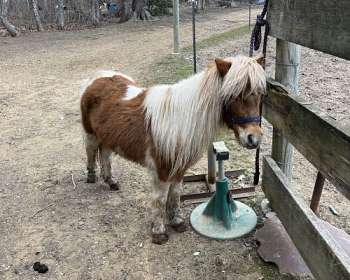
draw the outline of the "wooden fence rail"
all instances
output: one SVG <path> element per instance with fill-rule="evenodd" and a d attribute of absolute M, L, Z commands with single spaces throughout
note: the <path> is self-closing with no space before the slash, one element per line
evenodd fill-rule
<path fill-rule="evenodd" d="M 323 114 L 313 106 L 311 102 L 307 102 L 300 97 L 290 92 L 280 84 L 272 80 L 268 80 L 267 90 L 269 95 L 264 99 L 263 116 L 276 128 L 282 132 L 284 137 L 289 141 L 328 179 L 350 200 L 350 129 L 341 127 L 335 120 L 328 116 Z M 264 157 L 262 185 L 264 192 L 270 202 L 272 207 L 277 213 L 291 238 L 316 278 L 325 280 L 334 279 L 341 280 L 350 279 L 350 256 L 341 248 L 327 228 L 325 228 L 312 211 L 293 191 L 287 179 L 275 161 L 270 157 Z"/>
<path fill-rule="evenodd" d="M 322 223 L 319 222 L 317 217 L 305 202 L 296 195 L 288 183 L 285 176 L 279 168 L 275 161 L 269 157 L 265 157 L 263 168 L 263 189 L 273 208 L 277 213 L 292 240 L 312 272 L 316 279 L 325 280 L 346 280 L 350 279 L 350 258 L 344 250 L 334 239 L 328 228 L 324 227 Z"/>
<path fill-rule="evenodd" d="M 264 100 L 263 115 L 274 127 L 279 129 L 288 140 L 308 160 L 350 200 L 350 128 L 341 127 L 335 120 L 319 111 L 311 102 L 307 102 L 299 96 L 288 92 L 286 88 L 272 80 L 268 80 L 268 95 Z"/>
<path fill-rule="evenodd" d="M 270 35 L 274 37 L 315 49 L 347 59 L 350 59 L 350 0 L 269 0 L 268 19 L 270 26 Z"/>

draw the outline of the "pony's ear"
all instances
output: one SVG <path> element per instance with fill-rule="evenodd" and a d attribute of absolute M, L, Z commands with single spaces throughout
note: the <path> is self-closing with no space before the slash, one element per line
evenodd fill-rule
<path fill-rule="evenodd" d="M 215 60 L 216 66 L 222 78 L 223 77 L 226 75 L 230 68 L 232 64 L 231 62 L 228 62 L 222 59 L 216 58 Z"/>
<path fill-rule="evenodd" d="M 259 65 L 260 64 L 262 67 L 264 65 L 265 61 L 265 59 L 263 55 L 258 55 L 260 56 L 256 56 L 255 59 Z"/>

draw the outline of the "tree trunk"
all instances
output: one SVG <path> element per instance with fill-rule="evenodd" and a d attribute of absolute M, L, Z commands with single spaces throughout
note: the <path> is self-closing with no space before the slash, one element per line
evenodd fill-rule
<path fill-rule="evenodd" d="M 205 10 L 206 6 L 206 0 L 200 0 L 200 8 L 201 10 Z"/>
<path fill-rule="evenodd" d="M 49 13 L 48 0 L 43 0 L 43 14 L 42 12 L 44 20 L 46 19 L 46 21 L 49 17 Z"/>
<path fill-rule="evenodd" d="M 58 28 L 59 30 L 63 30 L 65 25 L 64 20 L 65 20 L 64 15 L 64 0 L 57 0 L 57 12 L 58 24 Z"/>
<path fill-rule="evenodd" d="M 2 23 L 10 34 L 10 35 L 14 37 L 18 35 L 18 32 L 15 26 L 9 22 L 7 18 L 9 1 L 7 0 L 2 0 L 2 2 L 0 2 L 2 4 L 1 8 L 2 12 L 0 16 L 0 23 Z"/>
<path fill-rule="evenodd" d="M 122 3 L 120 11 L 120 23 L 127 21 L 135 14 L 135 18 L 137 19 L 146 20 L 152 19 L 150 12 L 146 9 L 146 5 L 145 0 L 123 0 Z"/>
<path fill-rule="evenodd" d="M 44 31 L 43 24 L 42 26 L 41 20 L 39 14 L 37 2 L 37 0 L 31 0 L 31 3 L 32 9 L 36 23 L 37 29 L 39 32 Z"/>
<path fill-rule="evenodd" d="M 118 22 L 122 23 L 127 21 L 131 18 L 133 13 L 132 8 L 132 4 L 133 0 L 123 0 L 122 2 L 120 16 L 120 21 Z"/>
<path fill-rule="evenodd" d="M 99 7 L 98 0 L 91 0 L 91 16 L 93 25 L 95 26 L 99 25 L 100 18 Z"/>
<path fill-rule="evenodd" d="M 132 10 L 134 11 L 136 18 L 137 19 L 144 20 L 148 20 L 152 18 L 152 17 L 148 10 L 146 10 L 146 5 L 145 0 L 133 0 L 132 6 Z"/>

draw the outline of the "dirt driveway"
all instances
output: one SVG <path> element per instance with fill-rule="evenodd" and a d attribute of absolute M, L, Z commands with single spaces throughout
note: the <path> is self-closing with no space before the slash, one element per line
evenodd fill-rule
<path fill-rule="evenodd" d="M 144 24 L 131 22 L 121 25 L 112 25 L 101 28 L 71 32 L 35 33 L 16 38 L 0 38 L 0 103 L 1 125 L 0 162 L 0 279 L 207 279 L 281 279 L 279 275 L 267 265 L 263 264 L 256 254 L 255 245 L 250 237 L 230 242 L 220 242 L 203 239 L 190 230 L 182 234 L 171 233 L 170 241 L 164 247 L 151 244 L 149 234 L 149 211 L 150 181 L 146 170 L 118 158 L 119 166 L 114 172 L 120 179 L 122 190 L 117 193 L 100 184 L 86 185 L 85 180 L 85 159 L 79 119 L 79 97 L 78 88 L 81 81 L 98 69 L 119 69 L 141 81 L 147 80 L 148 71 L 154 62 L 167 54 L 171 53 L 172 43 L 171 18 L 165 18 L 158 22 Z M 201 39 L 214 33 L 247 23 L 247 10 L 216 10 L 198 17 L 198 35 Z M 187 15 L 182 26 L 182 43 L 190 43 L 191 23 Z M 49 265 L 49 273 L 40 276 L 32 270 L 32 264 L 39 260 Z M 188 206 L 186 210 L 187 217 L 192 206 Z"/>

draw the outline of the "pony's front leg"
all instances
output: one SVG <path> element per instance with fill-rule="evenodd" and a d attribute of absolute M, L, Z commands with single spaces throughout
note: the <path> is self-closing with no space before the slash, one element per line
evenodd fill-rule
<path fill-rule="evenodd" d="M 166 222 L 166 206 L 168 194 L 170 183 L 168 182 L 161 182 L 157 180 L 154 180 L 153 198 L 152 205 L 153 209 L 152 234 L 152 242 L 158 244 L 162 244 L 168 242 L 168 235 L 166 231 L 165 220 Z"/>
<path fill-rule="evenodd" d="M 179 183 L 172 183 L 169 190 L 167 202 L 167 213 L 170 225 L 178 232 L 183 232 L 187 230 L 184 219 L 181 212 L 180 203 L 180 198 L 182 186 L 182 182 L 177 182 Z"/>

